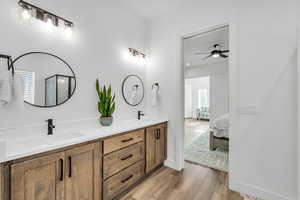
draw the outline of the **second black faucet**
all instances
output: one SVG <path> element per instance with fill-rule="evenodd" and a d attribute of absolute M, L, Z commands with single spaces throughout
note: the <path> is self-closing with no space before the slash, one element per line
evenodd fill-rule
<path fill-rule="evenodd" d="M 139 120 L 142 118 L 140 117 L 146 115 L 141 112 L 143 111 L 138 111 L 138 120 Z"/>
<path fill-rule="evenodd" d="M 48 135 L 53 135 L 53 130 L 55 127 L 53 124 L 53 119 L 49 119 L 45 121 L 48 122 Z"/>

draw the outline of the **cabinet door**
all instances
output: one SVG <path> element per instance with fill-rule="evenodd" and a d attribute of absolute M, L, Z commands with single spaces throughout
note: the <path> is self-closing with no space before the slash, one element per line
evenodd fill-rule
<path fill-rule="evenodd" d="M 64 200 L 64 161 L 65 153 L 56 153 L 51 155 L 38 158 L 12 165 L 11 168 L 11 200 Z"/>
<path fill-rule="evenodd" d="M 101 149 L 100 144 L 98 141 L 97 143 L 85 145 L 83 146 L 66 151 L 66 200 L 100 200 L 101 196 L 101 177 L 100 173 L 101 169 Z"/>
<path fill-rule="evenodd" d="M 156 127 L 156 166 L 158 166 L 164 162 L 165 158 L 165 145 L 166 139 L 165 128 L 165 124 Z"/>
<path fill-rule="evenodd" d="M 156 132 L 156 128 L 154 127 L 150 127 L 146 129 L 146 173 L 150 172 L 152 170 L 156 167 Z"/>

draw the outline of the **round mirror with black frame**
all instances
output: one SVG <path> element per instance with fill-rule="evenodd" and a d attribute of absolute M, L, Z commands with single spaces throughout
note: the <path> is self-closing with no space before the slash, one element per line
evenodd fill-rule
<path fill-rule="evenodd" d="M 23 78 L 24 84 L 24 101 L 28 104 L 38 107 L 45 108 L 53 107 L 61 105 L 68 101 L 73 95 L 75 91 L 76 87 L 76 79 L 75 74 L 73 70 L 67 62 L 61 58 L 55 55 L 49 53 L 43 52 L 30 52 L 22 55 L 16 58 L 13 62 L 14 69 L 15 73 Z"/>
<path fill-rule="evenodd" d="M 144 97 L 144 85 L 142 80 L 139 76 L 135 75 L 128 75 L 124 80 L 122 84 L 122 94 L 125 101 L 128 105 L 132 106 L 136 106 L 140 104 L 143 101 Z"/>

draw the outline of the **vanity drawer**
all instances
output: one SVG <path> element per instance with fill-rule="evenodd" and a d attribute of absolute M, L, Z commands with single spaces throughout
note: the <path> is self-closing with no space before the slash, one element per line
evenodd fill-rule
<path fill-rule="evenodd" d="M 145 162 L 141 161 L 111 177 L 105 181 L 104 180 L 103 189 L 103 199 L 107 200 L 111 200 L 135 183 L 142 177 L 144 176 Z"/>
<path fill-rule="evenodd" d="M 145 147 L 144 142 L 140 142 L 140 143 L 135 144 L 115 152 L 113 152 L 104 156 L 103 161 L 103 178 L 106 179 L 127 167 L 137 162 L 137 161 L 144 160 L 145 154 Z"/>
<path fill-rule="evenodd" d="M 113 137 L 106 139 L 103 142 L 104 148 L 103 146 L 104 152 L 104 154 L 108 154 L 109 153 L 123 148 L 128 146 L 139 142 L 144 141 L 144 129 L 140 129 L 129 133 Z"/>

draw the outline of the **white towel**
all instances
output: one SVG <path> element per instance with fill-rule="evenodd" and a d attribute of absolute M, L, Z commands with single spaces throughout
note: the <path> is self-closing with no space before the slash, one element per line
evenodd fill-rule
<path fill-rule="evenodd" d="M 13 95 L 13 102 L 14 106 L 21 109 L 24 108 L 24 85 L 23 76 L 16 74 L 13 77 L 12 89 Z"/>
<path fill-rule="evenodd" d="M 12 75 L 10 71 L 4 71 L 6 72 L 1 72 L 0 77 L 0 105 L 3 106 L 4 106 L 10 103 L 12 99 Z"/>
<path fill-rule="evenodd" d="M 158 105 L 158 86 L 154 85 L 151 92 L 151 104 L 153 107 Z"/>
<path fill-rule="evenodd" d="M 130 102 L 132 105 L 136 105 L 138 102 L 138 87 L 132 87 L 132 90 Z"/>

